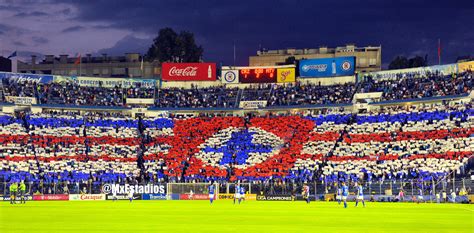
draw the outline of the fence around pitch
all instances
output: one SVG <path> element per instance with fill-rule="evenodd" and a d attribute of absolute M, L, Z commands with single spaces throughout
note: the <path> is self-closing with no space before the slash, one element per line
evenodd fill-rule
<path fill-rule="evenodd" d="M 453 180 L 443 180 L 419 182 L 415 180 L 408 180 L 400 181 L 396 180 L 390 181 L 383 181 L 367 182 L 363 183 L 364 189 L 364 195 L 397 195 L 402 188 L 406 195 L 417 196 L 421 187 L 424 195 L 434 195 L 441 192 L 445 192 L 449 194 L 454 190 L 457 193 L 462 190 L 466 190 L 469 194 L 474 194 L 474 181 L 467 179 L 458 179 L 453 182 Z M 77 182 L 73 183 L 63 182 L 48 183 L 38 182 L 26 182 L 26 193 L 31 194 L 77 194 L 81 193 L 100 194 L 104 183 L 96 182 Z M 302 183 L 281 182 L 273 181 L 265 181 L 267 182 L 249 183 L 240 184 L 244 187 L 247 194 L 266 195 L 293 195 L 301 193 Z M 311 194 L 318 195 L 332 194 L 336 193 L 337 187 L 337 183 L 312 182 L 307 184 L 309 185 Z M 172 191 L 175 193 L 189 193 L 192 189 L 194 193 L 206 194 L 209 183 L 201 183 L 197 184 L 187 183 L 181 183 L 176 186 L 182 186 L 182 190 Z M 233 194 L 235 191 L 235 183 L 216 183 L 216 193 L 225 194 Z M 9 182 L 0 182 L 0 194 L 4 196 L 9 195 Z M 350 183 L 350 192 L 354 192 L 355 188 Z"/>

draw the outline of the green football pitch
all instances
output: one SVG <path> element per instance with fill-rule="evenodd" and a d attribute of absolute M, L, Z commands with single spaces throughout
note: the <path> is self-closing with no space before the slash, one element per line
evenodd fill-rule
<path fill-rule="evenodd" d="M 228 200 L 218 200 L 212 206 L 206 201 L 135 201 L 131 204 L 127 201 L 79 202 L 29 202 L 25 204 L 11 205 L 7 202 L 0 202 L 0 233 L 17 232 L 135 232 L 186 232 L 190 233 L 203 232 L 308 232 L 419 232 L 474 232 L 474 205 L 448 204 L 379 203 L 367 203 L 367 207 L 354 207 L 354 203 L 349 203 L 349 208 L 345 209 L 333 202 L 313 202 L 309 205 L 304 202 L 269 202 L 247 201 L 239 205 L 234 205 Z"/>

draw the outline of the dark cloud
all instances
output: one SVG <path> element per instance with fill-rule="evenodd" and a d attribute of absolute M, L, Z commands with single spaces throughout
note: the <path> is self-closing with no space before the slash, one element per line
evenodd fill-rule
<path fill-rule="evenodd" d="M 68 15 L 72 13 L 70 12 L 72 12 L 70 8 L 66 8 L 57 12 L 59 14 Z"/>
<path fill-rule="evenodd" d="M 452 62 L 460 54 L 474 54 L 474 44 L 464 42 L 473 36 L 473 32 L 469 28 L 474 19 L 474 1 L 470 0 L 447 1 L 443 0 L 368 0 L 364 1 L 352 0 L 325 1 L 321 0 L 275 0 L 271 1 L 255 0 L 226 1 L 216 0 L 197 1 L 181 0 L 146 0 L 136 1 L 122 0 L 82 1 L 58 0 L 58 2 L 73 4 L 78 11 L 75 21 L 108 24 L 107 28 L 114 28 L 155 35 L 161 27 L 171 27 L 177 30 L 188 30 L 195 33 L 198 43 L 203 45 L 206 59 L 229 64 L 233 57 L 233 43 L 237 49 L 237 59 L 239 64 L 248 64 L 248 55 L 253 55 L 260 46 L 270 49 L 277 49 L 289 47 L 303 48 L 324 45 L 333 47 L 353 43 L 360 46 L 373 45 L 382 45 L 383 62 L 386 63 L 399 54 L 427 53 L 432 62 L 436 61 L 437 41 L 440 37 L 443 44 L 443 54 L 446 62 Z M 78 31 L 82 26 L 75 26 Z"/>
<path fill-rule="evenodd" d="M 12 26 L 0 23 L 0 32 L 4 32 L 3 33 L 12 31 L 14 30 L 14 26 L 13 28 Z"/>
<path fill-rule="evenodd" d="M 32 39 L 32 41 L 36 43 L 37 44 L 45 44 L 49 42 L 50 41 L 46 38 L 37 36 L 33 36 Z"/>
<path fill-rule="evenodd" d="M 83 26 L 71 26 L 73 27 L 69 27 L 62 30 L 63 33 L 75 32 L 80 31 L 86 28 L 82 27 Z"/>
<path fill-rule="evenodd" d="M 126 53 L 133 53 L 135 52 L 143 54 L 147 51 L 150 46 L 152 42 L 152 39 L 143 39 L 137 38 L 131 35 L 128 35 L 120 40 L 112 47 L 100 50 L 96 53 L 101 54 L 105 53 L 111 55 L 123 55 Z"/>
<path fill-rule="evenodd" d="M 14 40 L 13 45 L 20 47 L 27 46 L 26 44 L 20 41 L 15 41 Z"/>
<path fill-rule="evenodd" d="M 47 16 L 50 14 L 43 12 L 38 11 L 35 11 L 31 12 L 21 12 L 14 15 L 14 17 L 18 17 L 22 18 L 29 17 L 36 17 Z"/>
<path fill-rule="evenodd" d="M 8 5 L 0 5 L 0 11 L 18 11 L 22 9 L 22 8 L 18 6 Z"/>
<path fill-rule="evenodd" d="M 18 27 L 6 24 L 4 24 L 0 23 L 0 32 L 1 32 L 6 35 L 10 35 L 15 36 L 23 35 L 29 31 L 23 28 Z"/>

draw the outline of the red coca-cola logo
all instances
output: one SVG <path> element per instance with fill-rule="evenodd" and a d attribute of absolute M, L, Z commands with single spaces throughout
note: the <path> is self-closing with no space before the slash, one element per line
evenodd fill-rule
<path fill-rule="evenodd" d="M 173 66 L 169 71 L 169 76 L 178 76 L 193 77 L 197 75 L 197 73 L 198 67 L 193 67 L 189 66 L 184 68 L 178 68 L 175 66 Z"/>

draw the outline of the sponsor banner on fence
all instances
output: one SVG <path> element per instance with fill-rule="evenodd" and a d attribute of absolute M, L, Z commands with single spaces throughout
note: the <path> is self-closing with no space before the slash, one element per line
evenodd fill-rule
<path fill-rule="evenodd" d="M 142 200 L 167 200 L 167 196 L 164 194 L 143 194 L 142 196 Z"/>
<path fill-rule="evenodd" d="M 8 102 L 15 103 L 17 105 L 28 105 L 37 104 L 37 102 L 36 98 L 32 97 L 25 97 L 9 96 L 5 96 L 6 101 Z"/>
<path fill-rule="evenodd" d="M 69 195 L 65 194 L 47 194 L 43 195 L 33 195 L 33 200 L 36 201 L 68 201 L 69 199 Z"/>
<path fill-rule="evenodd" d="M 114 197 L 116 197 L 116 200 L 129 200 L 128 195 L 124 194 L 118 194 Z M 140 200 L 142 199 L 142 195 L 140 194 L 133 194 L 133 200 Z M 106 200 L 114 200 L 113 195 L 111 194 L 107 194 L 106 196 Z"/>
<path fill-rule="evenodd" d="M 1 197 L 3 201 L 10 201 L 11 197 L 9 196 L 3 196 Z M 27 201 L 29 201 L 33 200 L 33 197 L 30 195 L 26 195 L 24 196 Z M 18 195 L 15 200 L 18 201 L 20 201 L 20 197 Z"/>
<path fill-rule="evenodd" d="M 277 82 L 280 83 L 295 82 L 295 68 L 281 68 L 277 69 Z"/>
<path fill-rule="evenodd" d="M 464 62 L 458 63 L 458 68 L 459 72 L 464 72 L 470 70 L 470 71 L 474 71 L 474 61 L 470 61 L 468 62 Z"/>
<path fill-rule="evenodd" d="M 234 194 L 218 194 L 218 199 L 224 200 L 229 199 L 233 200 L 234 198 Z M 257 195 L 255 194 L 245 194 L 245 200 L 256 200 Z"/>
<path fill-rule="evenodd" d="M 144 104 L 153 105 L 154 103 L 154 99 L 150 98 L 152 99 L 135 98 L 127 98 L 126 101 L 127 104 Z"/>
<path fill-rule="evenodd" d="M 105 194 L 72 194 L 70 195 L 69 196 L 69 200 L 72 201 L 102 201 L 106 200 Z"/>
<path fill-rule="evenodd" d="M 218 194 L 218 199 L 234 199 L 234 194 Z"/>
<path fill-rule="evenodd" d="M 247 109 L 254 109 L 265 108 L 267 104 L 267 101 L 240 101 L 239 106 L 240 108 Z"/>
<path fill-rule="evenodd" d="M 162 63 L 162 80 L 167 81 L 216 81 L 216 63 Z"/>
<path fill-rule="evenodd" d="M 221 73 L 221 82 L 225 84 L 232 84 L 239 83 L 239 71 L 237 70 L 222 70 Z"/>
<path fill-rule="evenodd" d="M 209 194 L 180 194 L 180 195 L 179 199 L 182 200 L 208 200 L 209 198 Z"/>
<path fill-rule="evenodd" d="M 292 201 L 292 196 L 290 195 L 257 195 L 256 198 L 257 201 Z"/>
<path fill-rule="evenodd" d="M 53 82 L 53 78 L 54 79 L 52 75 L 30 74 L 12 73 L 2 72 L 0 72 L 0 80 L 3 79 L 9 79 L 9 81 L 14 82 L 23 82 L 27 81 L 32 82 L 46 84 Z"/>
<path fill-rule="evenodd" d="M 311 59 L 299 60 L 299 75 L 302 77 L 320 77 L 343 76 L 349 76 L 354 74 L 355 68 L 355 57 L 337 57 L 333 58 L 327 58 Z"/>
<path fill-rule="evenodd" d="M 168 195 L 170 200 L 180 200 L 180 194 L 178 194 L 174 193 L 176 194 L 170 194 Z"/>

